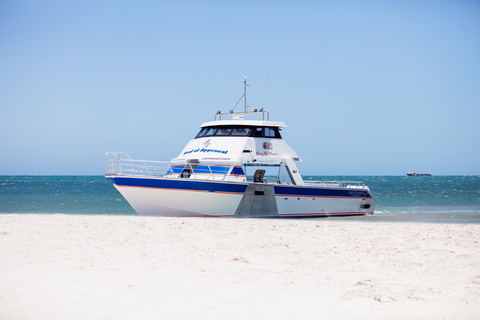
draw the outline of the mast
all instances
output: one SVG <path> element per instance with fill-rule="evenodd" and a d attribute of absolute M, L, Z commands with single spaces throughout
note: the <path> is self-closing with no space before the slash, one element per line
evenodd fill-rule
<path fill-rule="evenodd" d="M 251 86 L 246 82 L 247 76 L 244 76 L 244 93 L 237 102 L 231 110 L 229 110 L 230 114 L 233 113 L 234 110 L 239 103 L 240 103 L 243 98 L 244 100 L 244 112 L 242 113 L 249 113 L 247 109 L 250 107 L 247 103 L 247 97 L 246 92 L 247 86 Z M 217 111 L 217 115 L 219 115 L 221 120 L 221 115 L 224 114 L 220 111 Z M 262 107 L 260 110 L 260 112 L 264 112 Z M 257 112 L 257 110 L 254 111 Z"/>
<path fill-rule="evenodd" d="M 244 76 L 244 104 L 244 111 L 246 114 L 248 106 L 247 105 L 247 99 L 246 90 L 247 86 L 249 86 L 246 81 L 247 77 L 248 76 Z"/>

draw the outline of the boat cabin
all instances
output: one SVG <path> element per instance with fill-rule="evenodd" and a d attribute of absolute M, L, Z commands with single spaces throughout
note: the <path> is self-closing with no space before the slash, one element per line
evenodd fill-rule
<path fill-rule="evenodd" d="M 194 179 L 218 179 L 232 181 L 244 182 L 256 171 L 249 167 L 284 167 L 283 172 L 286 172 L 291 184 L 304 184 L 294 161 L 302 161 L 291 147 L 286 144 L 281 135 L 281 129 L 287 126 L 283 123 L 265 120 L 246 120 L 242 117 L 238 117 L 236 112 L 233 120 L 218 120 L 207 122 L 201 125 L 199 133 L 191 140 L 187 144 L 177 157 L 171 160 L 173 170 L 171 175 L 179 175 L 179 177 Z M 277 168 L 279 173 L 277 179 L 280 183 L 282 168 Z M 259 183 L 269 179 L 257 179 Z"/>

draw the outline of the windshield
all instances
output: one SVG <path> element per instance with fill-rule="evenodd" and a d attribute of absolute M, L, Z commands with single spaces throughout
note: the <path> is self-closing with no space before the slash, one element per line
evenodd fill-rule
<path fill-rule="evenodd" d="M 280 131 L 278 127 L 264 127 L 242 126 L 213 126 L 211 127 L 205 127 L 200 130 L 196 137 L 197 138 L 213 136 L 233 136 L 240 137 L 238 136 L 251 137 L 257 137 L 276 138 L 281 139 Z"/>

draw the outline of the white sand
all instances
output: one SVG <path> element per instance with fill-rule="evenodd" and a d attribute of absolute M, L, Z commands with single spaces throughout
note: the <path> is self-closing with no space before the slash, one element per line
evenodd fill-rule
<path fill-rule="evenodd" d="M 209 218 L 165 218 L 124 216 L 16 215 L 0 215 L 0 319 L 321 319 L 480 319 L 480 225 L 459 225 L 388 223 L 337 221 L 333 218 L 316 220 L 223 219 Z"/>

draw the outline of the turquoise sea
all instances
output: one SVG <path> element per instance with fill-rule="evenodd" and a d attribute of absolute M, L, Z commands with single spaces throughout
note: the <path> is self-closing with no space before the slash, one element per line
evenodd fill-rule
<path fill-rule="evenodd" d="M 361 181 L 368 185 L 377 200 L 374 216 L 339 218 L 329 218 L 339 220 L 401 222 L 454 223 L 480 223 L 480 176 L 433 176 L 427 177 L 389 176 L 307 176 L 305 180 L 352 181 Z M 0 176 L 0 214 L 18 213 L 45 214 L 60 213 L 64 214 L 101 215 L 135 215 L 134 211 L 124 199 L 108 181 L 102 176 Z"/>

